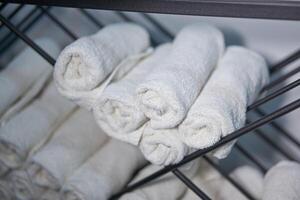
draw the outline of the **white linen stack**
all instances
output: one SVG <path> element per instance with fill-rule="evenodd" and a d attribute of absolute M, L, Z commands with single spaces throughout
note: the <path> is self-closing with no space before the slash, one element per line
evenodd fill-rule
<path fill-rule="evenodd" d="M 288 161 L 281 161 L 270 169 L 267 173 L 264 179 L 264 190 L 262 199 L 265 200 L 295 200 L 300 199 L 300 164 L 296 162 Z"/>
<path fill-rule="evenodd" d="M 200 91 L 205 84 L 210 74 L 216 66 L 219 59 L 222 55 L 224 50 L 224 40 L 223 35 L 217 28 L 205 24 L 189 25 L 179 32 L 174 41 L 169 55 L 163 60 L 161 62 L 158 70 L 154 70 L 146 77 L 144 82 L 137 87 L 137 96 L 139 103 L 141 109 L 150 120 L 151 127 L 155 129 L 169 128 L 173 128 L 179 124 L 184 118 L 190 107 L 197 97 Z"/>
<path fill-rule="evenodd" d="M 42 57 L 31 48 L 29 46 L 24 50 L 12 60 L 0 74 L 0 116 L 2 125 L 6 121 L 28 103 L 42 88 L 46 80 L 50 77 L 52 70 L 52 66 Z M 41 48 L 46 49 L 49 54 L 54 57 L 58 56 L 60 49 L 57 44 L 53 41 L 46 38 L 42 38 L 35 41 Z"/>
<path fill-rule="evenodd" d="M 179 199 L 183 195 L 186 190 L 186 186 L 176 177 L 172 174 L 168 174 L 161 177 L 146 185 L 141 187 L 141 188 L 123 195 L 120 199 L 123 200 L 172 200 Z M 140 171 L 137 175 L 132 182 L 133 183 L 155 172 L 161 168 L 154 165 L 149 165 Z M 197 160 L 191 163 L 186 166 L 178 169 L 182 172 L 188 177 L 191 178 L 194 176 L 198 169 L 198 162 Z"/>
<path fill-rule="evenodd" d="M 143 28 L 137 25 L 129 23 L 120 23 L 118 24 L 108 25 L 95 34 L 90 36 L 80 38 L 65 48 L 61 53 L 56 62 L 54 76 L 59 91 L 65 96 L 80 105 L 88 109 L 91 109 L 103 91 L 105 87 L 113 77 L 117 79 L 123 76 L 142 58 L 148 54 L 147 51 L 150 42 L 148 32 Z M 108 76 L 114 71 L 113 75 L 109 79 Z"/>
<path fill-rule="evenodd" d="M 211 146 L 227 135 L 237 129 L 242 127 L 245 123 L 246 113 L 247 106 L 253 102 L 264 85 L 268 82 L 269 78 L 268 69 L 265 61 L 262 56 L 252 51 L 242 47 L 233 46 L 228 48 L 225 54 L 219 63 L 217 68 L 213 73 L 204 88 L 191 108 L 185 120 L 179 126 L 179 131 L 182 141 L 190 147 L 200 149 Z M 214 154 L 217 158 L 223 158 L 227 156 L 231 149 L 233 143 L 230 143 L 218 149 Z"/>
<path fill-rule="evenodd" d="M 54 134 L 49 142 L 44 146 L 30 159 L 30 163 L 27 170 L 33 183 L 37 186 L 56 190 L 61 188 L 65 180 L 81 165 L 104 144 L 108 139 L 106 135 L 98 126 L 94 120 L 91 113 L 83 109 L 79 109 L 72 114 L 58 129 Z"/>
<path fill-rule="evenodd" d="M 20 167 L 34 147 L 38 146 L 45 142 L 51 134 L 75 108 L 75 105 L 64 98 L 58 93 L 53 82 L 51 82 L 43 92 L 39 98 L 33 101 L 33 102 L 12 118 L 3 126 L 0 129 L 0 174 L 3 174 L 10 169 Z"/>
<path fill-rule="evenodd" d="M 97 103 L 93 110 L 96 120 L 106 133 L 115 138 L 128 142 L 132 144 L 137 145 L 141 137 L 142 131 L 138 130 L 147 120 L 147 119 L 143 112 L 138 108 L 137 103 L 135 96 L 135 91 L 137 87 L 151 71 L 156 70 L 160 70 L 157 67 L 161 61 L 169 52 L 171 48 L 171 44 L 164 44 L 166 45 L 159 46 L 152 55 L 142 61 L 130 72 L 122 79 L 108 86 L 104 91 L 101 97 Z"/>
<path fill-rule="evenodd" d="M 63 194 L 62 199 L 67 200 L 104 200 L 109 198 L 113 194 L 123 188 L 125 184 L 129 181 L 134 172 L 146 164 L 146 161 L 137 147 L 115 140 L 111 139 L 96 153 L 78 169 L 75 172 L 67 181 L 63 188 Z"/>

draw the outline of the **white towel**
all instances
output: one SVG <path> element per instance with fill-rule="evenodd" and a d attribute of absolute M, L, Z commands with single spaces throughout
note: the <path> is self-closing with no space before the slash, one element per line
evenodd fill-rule
<path fill-rule="evenodd" d="M 155 52 L 139 64 L 121 80 L 110 85 L 105 89 L 102 96 L 99 101 L 98 100 L 95 107 L 93 110 L 97 121 L 104 131 L 111 136 L 124 141 L 137 145 L 139 141 L 141 136 L 140 131 L 134 131 L 145 123 L 147 119 L 143 112 L 138 108 L 135 96 L 135 91 L 137 87 L 152 70 L 155 70 L 155 68 L 168 53 L 170 51 L 171 45 L 167 44 L 165 45 L 159 46 Z"/>
<path fill-rule="evenodd" d="M 28 172 L 34 184 L 49 189 L 59 189 L 63 184 L 66 178 L 68 177 L 93 154 L 107 141 L 108 137 L 97 125 L 91 113 L 83 109 L 79 109 L 70 116 L 56 131 L 48 143 L 39 150 L 30 160 L 30 165 L 28 168 Z"/>
<path fill-rule="evenodd" d="M 224 56 L 220 61 L 217 68 L 212 75 L 201 93 L 191 108 L 186 118 L 179 127 L 180 136 L 184 143 L 191 147 L 199 149 L 206 148 L 213 145 L 223 137 L 242 127 L 245 123 L 247 105 L 251 104 L 255 99 L 263 86 L 268 82 L 269 76 L 267 66 L 265 60 L 261 56 L 254 52 L 238 46 L 233 46 L 228 48 Z M 214 154 L 217 158 L 223 158 L 227 156 L 231 149 L 233 143 L 230 143 L 218 149 Z"/>
<path fill-rule="evenodd" d="M 194 25 L 188 26 L 178 33 L 174 41 L 170 53 L 161 63 L 158 70 L 154 70 L 137 89 L 138 100 L 141 109 L 150 120 L 152 128 L 156 129 L 163 128 L 173 128 L 181 122 L 198 95 L 201 89 L 204 85 L 210 74 L 216 66 L 218 61 L 224 50 L 224 39 L 222 33 L 214 27 L 205 24 L 201 25 Z"/>
<path fill-rule="evenodd" d="M 168 165 L 177 163 L 182 160 L 184 156 L 190 152 L 189 148 L 181 141 L 178 135 L 178 129 L 174 128 L 175 129 L 155 129 L 151 128 L 148 121 L 140 130 L 138 130 L 142 132 L 142 137 L 139 146 L 142 152 L 146 158 L 148 160 L 152 163 L 158 165 Z"/>
<path fill-rule="evenodd" d="M 6 178 L 2 178 L 4 179 L 0 180 L 0 195 L 1 199 L 6 200 L 13 200 L 13 195 L 12 191 L 11 184 Z"/>
<path fill-rule="evenodd" d="M 150 43 L 149 36 L 145 29 L 137 25 L 129 23 L 117 23 L 119 24 L 108 25 L 95 34 L 90 36 L 81 38 L 68 46 L 62 51 L 56 62 L 54 76 L 59 90 L 64 96 L 89 109 L 91 109 L 101 93 L 104 87 L 100 87 L 111 72 L 118 68 L 117 77 L 121 77 L 131 69 L 141 57 L 145 56 L 143 52 L 148 48 Z"/>
<path fill-rule="evenodd" d="M 295 162 L 287 161 L 281 161 L 280 163 L 272 167 L 267 173 L 264 179 L 264 185 L 263 200 L 296 200 L 300 199 L 300 164 Z"/>
<path fill-rule="evenodd" d="M 183 195 L 186 190 L 186 187 L 174 174 L 170 173 L 159 178 L 154 180 L 146 185 L 141 187 L 136 190 L 126 194 L 121 197 L 120 200 L 174 200 L 178 199 Z M 161 168 L 154 165 L 149 165 L 140 171 L 136 177 L 134 178 L 133 183 L 155 172 Z M 183 173 L 189 178 L 194 176 L 198 168 L 198 161 L 190 164 L 182 169 L 178 169 Z"/>
<path fill-rule="evenodd" d="M 0 74 L 0 116 L 22 97 L 32 86 L 33 84 L 46 74 L 50 77 L 50 70 L 52 67 L 47 61 L 36 52 L 32 48 L 28 47 L 13 59 L 8 65 Z M 49 39 L 43 38 L 35 41 L 41 48 L 46 49 L 48 53 L 54 57 L 58 56 L 59 50 L 58 45 L 53 41 Z M 18 107 L 24 106 L 31 99 L 21 101 L 23 105 Z M 34 95 L 30 96 L 33 97 Z"/>
<path fill-rule="evenodd" d="M 139 150 L 135 146 L 112 139 L 84 164 L 70 177 L 63 188 L 63 195 L 62 199 L 67 200 L 106 200 L 113 194 L 122 189 L 129 180 L 135 171 L 147 163 L 146 162 Z"/>
<path fill-rule="evenodd" d="M 48 190 L 42 194 L 39 198 L 38 200 L 61 200 L 63 199 L 60 199 L 60 195 L 59 191 L 53 190 Z"/>
<path fill-rule="evenodd" d="M 17 168 L 24 162 L 28 154 L 33 148 L 36 145 L 46 140 L 60 123 L 69 115 L 76 106 L 62 97 L 56 90 L 54 83 L 52 82 L 43 92 L 41 96 L 8 121 L 4 126 L 0 128 L 0 164 L 5 166 L 0 169 L 7 168 Z"/>

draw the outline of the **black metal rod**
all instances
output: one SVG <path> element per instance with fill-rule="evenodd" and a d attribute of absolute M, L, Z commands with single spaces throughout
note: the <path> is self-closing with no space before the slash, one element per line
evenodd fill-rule
<path fill-rule="evenodd" d="M 173 33 L 170 32 L 167 28 L 163 26 L 147 14 L 146 13 L 142 13 L 140 14 L 155 26 L 159 29 L 160 33 L 161 32 L 168 37 L 171 38 L 173 37 Z"/>
<path fill-rule="evenodd" d="M 211 200 L 211 198 L 207 195 L 197 186 L 187 177 L 178 169 L 176 169 L 172 170 L 172 171 L 177 178 L 178 178 L 190 189 L 199 197 L 203 200 Z"/>
<path fill-rule="evenodd" d="M 21 31 L 11 23 L 4 17 L 0 14 L 0 21 L 6 26 L 19 37 L 32 48 L 40 55 L 52 65 L 56 64 L 55 63 L 55 59 L 53 58 L 46 52 L 36 44 L 27 36 Z"/>
<path fill-rule="evenodd" d="M 238 184 L 235 180 L 225 173 L 223 169 L 216 164 L 210 159 L 206 156 L 203 156 L 204 159 L 212 166 L 216 169 L 217 169 L 219 173 L 223 176 L 233 185 L 245 196 L 249 199 L 251 200 L 255 200 L 255 199 L 251 194 Z"/>
<path fill-rule="evenodd" d="M 53 15 L 46 9 L 41 6 L 38 7 L 51 19 L 51 20 L 65 32 L 70 37 L 74 40 L 76 40 L 78 37 L 63 24 Z"/>
<path fill-rule="evenodd" d="M 267 102 L 268 102 L 273 99 L 295 88 L 300 85 L 300 79 L 297 80 L 289 84 L 266 96 L 256 101 L 252 104 L 249 107 L 248 105 L 247 111 L 249 111 L 259 107 L 261 105 Z"/>
<path fill-rule="evenodd" d="M 300 58 L 300 49 L 298 50 L 283 60 L 276 64 L 271 67 L 270 70 L 271 73 L 274 73 L 291 63 Z"/>
<path fill-rule="evenodd" d="M 7 3 L 2 3 L 0 6 L 0 11 L 6 7 Z"/>
<path fill-rule="evenodd" d="M 16 9 L 11 13 L 7 16 L 8 21 L 9 20 L 12 20 L 15 15 L 24 7 L 24 4 L 19 4 L 21 5 L 18 5 Z M 4 26 L 1 24 L 0 27 L 1 28 Z"/>
<path fill-rule="evenodd" d="M 296 138 L 293 136 L 286 130 L 274 121 L 269 123 L 271 124 L 270 125 L 276 130 L 284 136 L 291 142 L 299 148 L 300 148 L 300 143 L 297 138 Z M 263 110 L 259 109 L 256 109 L 256 113 L 260 115 L 261 116 L 265 116 L 266 114 Z"/>
<path fill-rule="evenodd" d="M 237 143 L 236 143 L 234 147 L 239 151 L 241 152 L 241 154 L 247 158 L 252 162 L 264 173 L 268 172 L 267 171 L 267 168 L 262 164 L 260 162 L 257 158 L 251 155 L 250 153 Z"/>
<path fill-rule="evenodd" d="M 87 11 L 83 9 L 79 9 L 80 12 L 95 24 L 98 28 L 102 28 L 103 26 L 104 25 L 91 14 Z"/>
<path fill-rule="evenodd" d="M 9 47 L 16 41 L 17 37 L 16 35 L 10 32 L 11 33 L 6 34 L 0 42 L 0 44 L 4 44 L 5 45 L 0 48 L 0 55 L 2 55 L 2 53 L 6 51 L 8 47 Z M 38 8 L 36 6 L 35 8 L 31 10 L 32 11 L 28 13 L 16 26 L 16 27 L 21 29 L 23 31 L 21 32 L 26 32 L 32 25 L 30 22 L 23 30 L 22 28 L 27 21 L 35 14 L 38 12 Z M 40 19 L 42 17 L 40 16 L 37 18 L 36 16 L 36 21 Z M 25 29 L 26 27 L 26 31 Z"/>
<path fill-rule="evenodd" d="M 299 71 L 300 73 L 300 66 L 296 68 L 284 75 L 272 81 L 261 90 L 263 91 L 268 90 L 281 83 L 292 76 L 298 73 Z"/>
<path fill-rule="evenodd" d="M 221 146 L 238 138 L 243 135 L 248 133 L 257 128 L 284 115 L 297 109 L 300 107 L 300 99 L 297 100 L 265 116 L 260 119 L 253 122 L 239 129 L 228 135 L 212 146 L 209 147 L 205 149 L 201 149 L 194 152 L 188 155 L 180 162 L 176 164 L 164 167 L 164 168 L 148 176 L 126 188 L 113 196 L 115 197 L 119 197 L 123 194 L 127 192 L 131 191 L 138 187 L 147 183 L 183 165 L 197 158 L 202 156 L 211 151 Z"/>

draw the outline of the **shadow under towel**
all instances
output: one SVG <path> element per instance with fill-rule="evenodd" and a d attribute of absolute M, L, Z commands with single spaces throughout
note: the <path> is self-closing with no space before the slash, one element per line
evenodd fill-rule
<path fill-rule="evenodd" d="M 179 126 L 179 134 L 183 142 L 190 147 L 198 149 L 206 148 L 213 145 L 222 138 L 243 126 L 245 122 L 247 106 L 254 101 L 264 85 L 269 81 L 269 75 L 267 66 L 263 57 L 252 51 L 242 47 L 233 46 L 228 48 L 225 54 L 221 60 L 202 91 L 188 113 L 186 119 Z M 232 142 L 217 149 L 213 154 L 216 158 L 225 158 L 230 152 L 233 142 Z"/>
<path fill-rule="evenodd" d="M 160 70 L 155 68 L 161 61 L 169 52 L 171 48 L 171 44 L 167 44 L 158 47 L 153 54 L 146 58 L 142 61 L 130 72 L 122 79 L 119 81 L 111 84 L 105 89 L 101 98 L 97 101 L 96 105 L 93 110 L 96 119 L 99 124 L 107 134 L 113 137 L 135 145 L 139 143 L 141 136 L 141 131 L 135 131 L 140 127 L 147 121 L 147 119 L 143 112 L 138 107 L 135 94 L 135 91 L 138 86 L 152 70 Z"/>
<path fill-rule="evenodd" d="M 67 200 L 107 200 L 112 195 L 122 189 L 130 179 L 134 172 L 146 164 L 146 161 L 138 148 L 132 145 L 112 139 L 107 143 L 74 173 L 67 181 L 63 188 L 63 192 L 62 199 Z"/>
<path fill-rule="evenodd" d="M 80 105 L 88 109 L 91 109 L 96 101 L 102 93 L 103 89 L 106 85 L 105 79 L 114 71 L 116 73 L 114 78 L 117 79 L 123 76 L 142 58 L 146 55 L 150 44 L 149 34 L 143 27 L 129 23 L 116 23 L 105 27 L 95 34 L 90 36 L 80 38 L 65 48 L 61 53 L 55 65 L 54 76 L 59 91 L 65 96 Z"/>
<path fill-rule="evenodd" d="M 142 84 L 137 88 L 137 92 L 140 108 L 150 120 L 151 127 L 155 129 L 170 128 L 176 127 L 185 117 L 189 109 L 197 97 L 200 91 L 205 84 L 210 74 L 216 66 L 219 59 L 222 55 L 224 50 L 224 41 L 223 34 L 215 27 L 204 24 L 194 24 L 186 27 L 180 31 L 174 40 L 171 51 L 167 57 L 157 66 L 157 70 L 152 71 Z"/>
<path fill-rule="evenodd" d="M 5 173 L 9 168 L 13 169 L 21 166 L 21 165 L 26 159 L 29 152 L 37 145 L 46 141 L 51 134 L 75 108 L 75 105 L 67 100 L 58 93 L 53 82 L 51 82 L 43 92 L 41 96 L 8 121 L 4 126 L 0 128 L 0 174 Z"/>

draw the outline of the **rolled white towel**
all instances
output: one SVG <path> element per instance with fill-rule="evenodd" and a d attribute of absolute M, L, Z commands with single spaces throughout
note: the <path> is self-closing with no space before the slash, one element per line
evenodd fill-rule
<path fill-rule="evenodd" d="M 146 158 L 148 160 L 152 163 L 158 165 L 168 165 L 177 163 L 182 160 L 185 155 L 189 153 L 189 149 L 180 139 L 178 135 L 178 129 L 174 128 L 175 129 L 155 129 L 151 128 L 148 121 L 139 131 L 143 132 L 142 133 L 141 142 L 140 140 L 139 146 L 142 152 Z"/>
<path fill-rule="evenodd" d="M 146 117 L 137 105 L 135 95 L 135 91 L 137 87 L 152 70 L 155 70 L 155 68 L 163 58 L 167 55 L 171 48 L 171 44 L 167 44 L 161 46 L 157 48 L 154 53 L 139 64 L 121 80 L 110 85 L 105 89 L 99 101 L 97 101 L 96 105 L 93 110 L 96 119 L 99 124 L 107 134 L 118 139 L 137 145 L 140 139 L 141 135 L 141 131 L 134 131 L 145 123 L 147 119 Z"/>
<path fill-rule="evenodd" d="M 41 96 L 8 121 L 4 126 L 0 128 L 0 161 L 1 169 L 18 168 L 25 160 L 29 152 L 37 145 L 46 141 L 51 134 L 75 108 L 75 104 L 68 101 L 59 94 L 56 90 L 54 83 L 52 82 L 43 92 Z M 4 173 L 5 171 L 0 172 Z"/>
<path fill-rule="evenodd" d="M 174 41 L 170 53 L 161 63 L 158 70 L 153 71 L 137 89 L 138 100 L 141 109 L 150 120 L 152 128 L 156 129 L 165 128 L 173 128 L 181 122 L 185 118 L 186 114 L 193 103 L 194 102 L 209 76 L 215 67 L 224 50 L 224 39 L 222 33 L 214 27 L 205 24 L 201 25 L 192 25 L 188 26 L 178 33 Z"/>
<path fill-rule="evenodd" d="M 61 199 L 60 198 L 60 192 L 55 190 L 48 190 L 42 194 L 39 198 L 39 200 L 63 200 Z"/>
<path fill-rule="evenodd" d="M 269 78 L 268 70 L 265 60 L 258 54 L 242 47 L 233 46 L 228 48 L 224 56 L 220 61 L 216 70 L 215 70 L 197 99 L 191 108 L 185 120 L 179 126 L 180 137 L 184 143 L 191 147 L 199 149 L 206 148 L 213 145 L 221 139 L 235 130 L 242 127 L 245 122 L 246 112 L 247 106 L 253 102 L 264 85 L 268 82 Z M 218 149 L 214 154 L 218 158 L 223 158 L 227 156 L 231 149 L 233 143 L 230 143 Z"/>
<path fill-rule="evenodd" d="M 4 114 L 11 106 L 19 100 L 23 98 L 22 97 L 32 86 L 37 81 L 46 74 L 49 77 L 51 73 L 52 66 L 42 57 L 36 52 L 31 48 L 29 47 L 24 50 L 12 60 L 0 74 L 0 116 Z M 43 38 L 35 41 L 40 47 L 46 50 L 52 56 L 56 58 L 60 50 L 57 44 L 53 41 L 47 38 Z M 30 98 L 26 100 L 20 101 L 23 103 L 18 107 L 21 107 L 28 103 Z M 31 94 L 31 99 L 39 90 Z M 40 85 L 39 89 L 43 88 Z"/>
<path fill-rule="evenodd" d="M 288 161 L 282 161 L 278 164 L 277 164 L 270 169 L 265 176 L 264 181 L 264 188 L 262 200 L 296 200 L 300 199 L 300 164 L 296 162 Z"/>
<path fill-rule="evenodd" d="M 103 147 L 74 173 L 68 180 L 63 188 L 63 194 L 62 199 L 69 200 L 104 200 L 109 198 L 113 194 L 123 188 L 130 179 L 134 172 L 141 167 L 146 164 L 146 162 L 141 153 L 136 147 L 126 143 L 111 139 L 107 144 Z"/>
<path fill-rule="evenodd" d="M 149 36 L 145 29 L 137 25 L 129 23 L 116 23 L 118 24 L 108 25 L 95 34 L 90 36 L 81 38 L 68 46 L 62 51 L 56 62 L 54 76 L 58 88 L 61 93 L 68 98 L 85 107 L 91 109 L 101 93 L 103 89 L 102 85 L 104 80 L 117 68 L 119 68 L 117 77 L 121 77 L 129 71 L 144 54 L 143 52 L 148 48 L 150 43 Z"/>
<path fill-rule="evenodd" d="M 44 187 L 48 189 L 59 189 L 67 178 L 81 165 L 103 145 L 104 145 L 108 138 L 106 134 L 98 127 L 91 113 L 83 109 L 79 109 L 72 114 L 55 132 L 48 143 L 44 146 L 34 155 L 30 159 L 30 163 L 28 168 L 28 172 L 33 183 L 41 187 Z"/>
<path fill-rule="evenodd" d="M 0 180 L 0 195 L 1 199 L 6 200 L 13 200 L 13 196 L 11 184 L 7 179 L 8 178 L 2 178 L 4 179 Z"/>
<path fill-rule="evenodd" d="M 168 173 L 170 174 L 165 175 L 138 189 L 134 191 L 128 193 L 122 196 L 119 200 L 171 200 L 180 199 L 186 190 L 186 186 L 176 177 L 172 174 Z M 155 172 L 160 169 L 160 166 L 150 165 L 140 171 L 137 175 L 132 182 L 133 183 Z M 198 168 L 198 161 L 190 164 L 189 165 L 179 169 L 182 172 L 189 178 L 194 176 Z"/>

